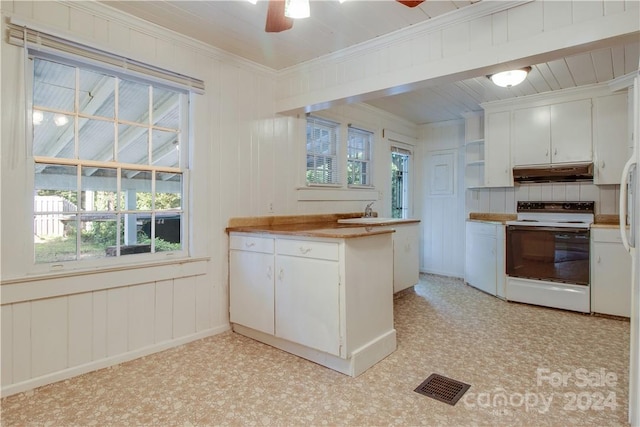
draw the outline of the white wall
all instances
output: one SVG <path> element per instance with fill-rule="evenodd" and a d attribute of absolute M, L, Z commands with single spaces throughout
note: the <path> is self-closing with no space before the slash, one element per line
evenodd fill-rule
<path fill-rule="evenodd" d="M 617 214 L 619 210 L 619 185 L 603 185 L 597 186 L 590 183 L 546 183 L 542 184 L 527 184 L 506 188 L 479 189 L 467 190 L 466 197 L 467 212 L 516 213 L 516 201 L 595 201 L 596 214 Z"/>
<path fill-rule="evenodd" d="M 0 44 L 1 109 L 0 130 L 0 187 L 2 204 L 0 208 L 1 270 L 1 362 L 2 394 L 7 395 L 144 355 L 228 329 L 227 248 L 226 226 L 230 217 L 278 214 L 360 211 L 366 205 L 360 192 L 341 190 L 338 197 L 322 197 L 315 201 L 300 201 L 304 174 L 304 118 L 278 116 L 274 112 L 275 72 L 118 12 L 96 2 L 34 2 L 22 1 L 2 1 L 2 31 L 5 35 L 5 18 L 15 17 L 73 40 L 204 80 L 207 94 L 192 97 L 193 143 L 191 171 L 192 203 L 190 222 L 193 229 L 189 259 L 105 269 L 48 271 L 33 265 L 33 244 L 29 242 L 32 226 L 32 168 L 25 141 L 25 93 L 22 48 L 7 44 L 5 37 Z M 383 194 L 375 207 L 382 211 L 388 203 L 384 167 L 389 145 L 381 138 L 382 128 L 415 138 L 415 125 L 365 106 L 350 106 L 327 112 L 342 121 L 368 127 L 376 132 L 376 164 L 374 182 Z"/>

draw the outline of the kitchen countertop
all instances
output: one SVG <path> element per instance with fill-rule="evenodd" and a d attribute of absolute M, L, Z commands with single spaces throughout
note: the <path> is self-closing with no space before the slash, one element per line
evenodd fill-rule
<path fill-rule="evenodd" d="M 503 223 L 503 225 L 507 221 L 515 220 L 517 216 L 516 214 L 504 213 L 490 213 L 471 212 L 469 215 L 469 220 L 487 222 L 494 222 Z"/>
<path fill-rule="evenodd" d="M 350 223 L 338 223 L 338 219 L 348 219 L 361 218 L 363 213 L 356 213 L 307 215 L 275 216 L 232 218 L 228 221 L 230 226 L 226 228 L 226 232 L 242 232 L 264 234 L 279 234 L 309 237 L 332 238 L 356 238 L 396 232 L 391 226 L 398 224 L 419 223 L 419 220 L 412 219 L 385 221 L 379 223 L 362 225 Z"/>
<path fill-rule="evenodd" d="M 491 213 L 471 212 L 469 215 L 469 220 L 483 222 L 502 223 L 506 223 L 506 221 L 515 220 L 517 216 L 516 214 L 506 213 Z M 596 214 L 594 221 L 590 228 L 618 228 L 619 224 L 619 217 L 615 214 Z"/>

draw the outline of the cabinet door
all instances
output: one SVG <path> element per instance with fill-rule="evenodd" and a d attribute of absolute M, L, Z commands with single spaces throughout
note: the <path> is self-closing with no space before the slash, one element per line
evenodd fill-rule
<path fill-rule="evenodd" d="M 593 157 L 592 152 L 592 131 L 591 100 L 587 99 L 556 104 L 550 106 L 551 128 L 551 147 L 552 151 L 551 158 L 552 163 L 591 162 Z"/>
<path fill-rule="evenodd" d="M 340 313 L 339 286 L 339 263 L 335 261 L 279 255 L 276 258 L 276 283 L 275 336 L 335 355 L 340 355 Z"/>
<path fill-rule="evenodd" d="M 593 242 L 591 289 L 591 312 L 630 317 L 631 301 L 631 258 L 624 248 L 621 243 L 613 243 Z"/>
<path fill-rule="evenodd" d="M 394 292 L 398 292 L 402 290 L 415 285 L 419 280 L 419 263 L 418 240 L 419 230 L 417 225 L 400 225 L 393 228 L 397 231 L 393 234 L 394 255 L 393 271 L 394 277 L 393 281 L 394 287 Z"/>
<path fill-rule="evenodd" d="M 512 171 L 510 155 L 511 152 L 510 147 L 510 111 L 504 111 L 502 112 L 494 112 L 486 114 L 486 122 L 485 129 L 486 133 L 485 148 L 485 158 L 484 171 L 485 181 L 484 183 L 486 187 L 502 187 L 513 186 Z"/>
<path fill-rule="evenodd" d="M 551 139 L 550 126 L 550 108 L 546 106 L 519 109 L 514 111 L 513 120 L 513 146 L 514 166 L 526 165 L 547 164 L 551 162 L 550 151 L 550 143 Z"/>
<path fill-rule="evenodd" d="M 594 155 L 595 169 L 594 184 L 600 185 L 605 184 L 619 184 L 622 170 L 628 157 L 628 132 L 627 93 L 621 93 L 608 96 L 599 97 L 594 99 Z"/>
<path fill-rule="evenodd" d="M 468 284 L 492 295 L 496 295 L 497 291 L 496 283 L 497 281 L 497 270 L 496 272 L 497 259 L 495 226 L 492 224 L 479 223 L 467 221 L 465 265 L 465 280 Z"/>
<path fill-rule="evenodd" d="M 247 327 L 273 335 L 274 331 L 274 258 L 273 254 L 245 251 L 231 250 L 229 255 L 230 271 L 230 321 Z"/>

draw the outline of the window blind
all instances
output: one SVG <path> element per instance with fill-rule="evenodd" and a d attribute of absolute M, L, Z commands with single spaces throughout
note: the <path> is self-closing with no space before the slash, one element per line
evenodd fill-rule
<path fill-rule="evenodd" d="M 204 81 L 160 68 L 78 43 L 47 33 L 13 23 L 8 23 L 9 43 L 19 46 L 24 46 L 33 51 L 56 56 L 62 56 L 71 60 L 79 60 L 83 63 L 92 63 L 109 69 L 117 73 L 121 73 L 128 76 L 135 76 L 158 83 L 167 85 L 184 90 L 196 93 L 203 94 L 205 89 Z"/>
<path fill-rule="evenodd" d="M 307 116 L 307 179 L 307 183 L 312 185 L 323 184 L 336 185 L 340 183 L 341 179 L 340 169 L 338 159 L 338 132 L 339 124 L 335 122 L 317 117 L 311 116 Z"/>

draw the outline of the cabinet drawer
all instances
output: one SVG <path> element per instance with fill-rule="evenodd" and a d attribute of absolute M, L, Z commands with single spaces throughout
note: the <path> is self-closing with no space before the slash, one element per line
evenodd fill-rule
<path fill-rule="evenodd" d="M 278 239 L 276 242 L 276 250 L 277 254 L 310 258 L 333 260 L 337 261 L 339 258 L 339 247 L 338 243 L 296 240 Z"/>
<path fill-rule="evenodd" d="M 591 231 L 591 237 L 594 242 L 601 242 L 618 243 L 622 244 L 622 238 L 619 229 L 615 229 L 613 228 L 609 229 L 605 229 L 593 228 Z"/>
<path fill-rule="evenodd" d="M 267 253 L 274 253 L 274 239 L 272 238 L 256 237 L 244 235 L 232 235 L 230 237 L 230 244 L 229 246 L 231 250 L 237 250 Z"/>

